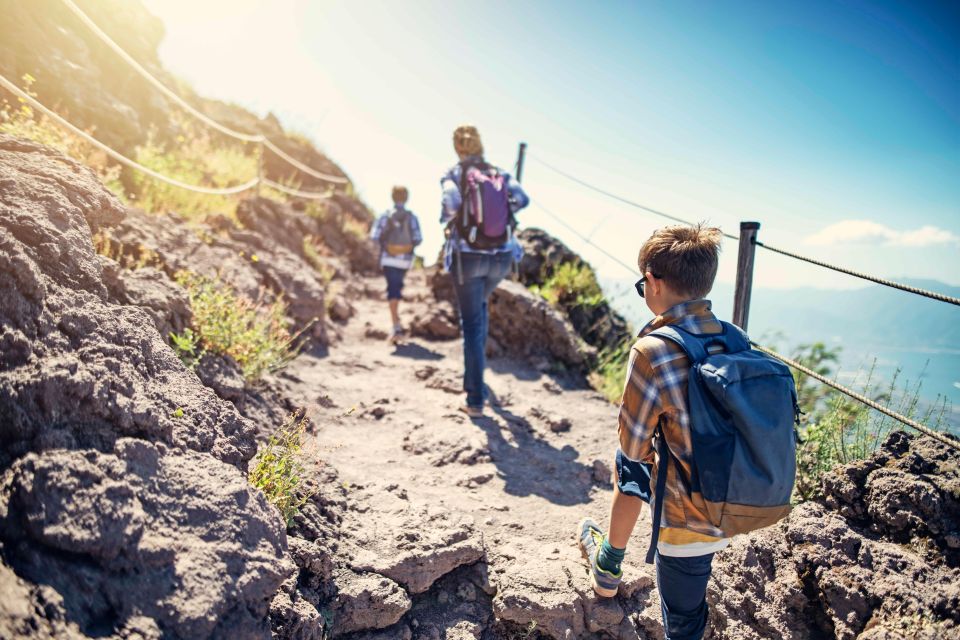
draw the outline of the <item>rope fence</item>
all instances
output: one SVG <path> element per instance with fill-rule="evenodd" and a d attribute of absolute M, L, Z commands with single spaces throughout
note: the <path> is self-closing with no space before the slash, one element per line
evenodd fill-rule
<path fill-rule="evenodd" d="M 115 150 L 69 122 L 53 111 L 42 104 L 28 93 L 0 74 L 0 85 L 11 93 L 51 119 L 59 125 L 99 149 L 118 162 L 168 184 L 187 190 L 210 195 L 229 195 L 238 194 L 255 188 L 261 179 L 256 177 L 244 183 L 230 187 L 220 188 L 207 187 L 189 184 L 165 175 L 147 167 Z"/>
<path fill-rule="evenodd" d="M 872 399 L 818 373 L 796 361 L 751 341 L 752 347 L 782 362 L 796 370 L 884 415 L 889 417 L 908 427 L 933 438 L 955 449 L 960 449 L 960 442 L 888 407 L 883 405 Z M 833 265 L 767 245 L 754 239 L 753 244 L 783 255 L 900 290 L 952 304 L 960 304 L 959 299 Z M 647 212 L 673 221 L 692 226 L 691 222 L 635 202 L 586 182 L 547 163 L 534 156 L 534 160 L 554 172 L 591 190 L 618 201 Z M 573 233 L 584 242 L 590 245 L 633 274 L 637 273 L 636 269 L 621 261 L 567 223 L 559 216 L 531 199 L 532 204 Z M 723 233 L 725 237 L 740 240 L 739 236 Z"/>
<path fill-rule="evenodd" d="M 891 418 L 892 418 L 909 427 L 941 442 L 952 448 L 960 450 L 960 441 L 951 438 L 947 435 L 936 431 L 919 422 L 897 412 L 820 374 L 796 361 L 786 357 L 770 349 L 751 341 L 752 347 L 776 359 L 810 377 Z"/>
<path fill-rule="evenodd" d="M 84 12 L 71 0 L 61 0 L 68 9 L 104 43 L 126 62 L 139 74 L 166 97 L 178 105 L 195 118 L 226 135 L 241 141 L 256 143 L 269 150 L 295 168 L 317 179 L 337 184 L 346 184 L 350 181 L 345 177 L 333 175 L 316 170 L 289 155 L 262 134 L 249 134 L 232 129 L 220 123 L 198 110 L 164 84 L 139 63 L 107 34 Z"/>
<path fill-rule="evenodd" d="M 825 268 L 866 280 L 892 288 L 922 296 L 955 305 L 960 306 L 960 298 L 953 297 L 943 294 L 881 278 L 828 263 L 812 258 L 807 257 L 754 240 L 754 244 L 769 251 Z"/>
<path fill-rule="evenodd" d="M 954 297 L 871 275 L 843 267 L 834 265 L 771 246 L 755 240 L 755 245 L 776 253 L 815 265 L 902 291 L 955 305 L 960 306 L 960 298 Z M 695 226 L 692 222 L 652 208 L 633 201 L 591 184 L 557 168 L 535 156 L 531 156 L 536 162 L 556 173 L 591 190 L 633 207 L 664 218 L 676 222 L 690 226 Z M 723 237 L 739 241 L 740 237 L 723 231 Z"/>
<path fill-rule="evenodd" d="M 266 178 L 262 178 L 259 182 L 263 185 L 289 195 L 305 199 L 322 200 L 330 199 L 332 193 L 321 193 L 304 191 L 296 189 Z"/>
<path fill-rule="evenodd" d="M 238 194 L 255 189 L 260 185 L 265 186 L 295 197 L 316 200 L 325 200 L 331 198 L 332 192 L 315 192 L 299 190 L 261 176 L 257 176 L 241 184 L 221 188 L 190 184 L 158 172 L 117 151 L 74 125 L 52 110 L 41 103 L 34 97 L 0 74 L 0 86 L 30 106 L 48 117 L 63 128 L 101 150 L 116 161 L 130 168 L 141 172 L 157 180 L 185 190 L 208 195 L 226 196 Z"/>

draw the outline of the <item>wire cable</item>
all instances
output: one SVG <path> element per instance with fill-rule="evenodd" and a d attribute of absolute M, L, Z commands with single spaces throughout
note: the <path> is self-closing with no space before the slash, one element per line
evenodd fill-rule
<path fill-rule="evenodd" d="M 953 297 L 943 294 L 904 284 L 848 269 L 781 249 L 754 239 L 755 245 L 776 253 L 805 262 L 889 287 L 955 305 L 960 306 L 960 298 Z"/>
<path fill-rule="evenodd" d="M 960 442 L 951 438 L 945 434 L 936 431 L 910 418 L 892 410 L 863 395 L 856 392 L 828 378 L 805 366 L 770 349 L 751 341 L 751 345 L 756 349 L 774 358 L 812 378 L 891 418 L 895 419 L 905 425 L 937 440 L 955 449 L 960 450 Z"/>
<path fill-rule="evenodd" d="M 144 78 L 166 97 L 174 102 L 200 121 L 224 134 L 243 141 L 261 143 L 282 159 L 301 171 L 321 180 L 339 184 L 346 184 L 349 179 L 317 171 L 297 160 L 278 147 L 262 134 L 250 134 L 238 131 L 225 126 L 198 110 L 164 84 L 133 58 L 107 34 L 84 12 L 71 0 L 62 0 L 68 9 L 102 41 Z"/>
<path fill-rule="evenodd" d="M 192 185 L 159 173 L 131 159 L 103 143 L 75 126 L 48 108 L 0 74 L 0 85 L 31 106 L 45 114 L 61 126 L 95 146 L 120 163 L 146 174 L 156 179 L 174 186 L 199 193 L 211 195 L 231 195 L 241 193 L 255 187 L 261 181 L 256 177 L 244 183 L 230 187 L 216 188 Z"/>
<path fill-rule="evenodd" d="M 892 410 L 863 395 L 856 392 L 808 368 L 796 361 L 785 357 L 774 351 L 751 341 L 752 346 L 820 382 L 837 390 L 871 408 L 898 421 L 911 428 L 936 439 L 953 448 L 960 449 L 960 443 L 910 418 Z M 564 221 L 557 215 L 535 201 L 530 200 L 535 206 L 583 240 L 620 265 L 634 273 L 637 271 L 601 248 Z"/>
<path fill-rule="evenodd" d="M 610 198 L 633 207 L 664 218 L 676 222 L 690 226 L 696 226 L 692 222 L 672 215 L 667 213 L 641 204 L 595 186 L 561 170 L 533 155 L 532 158 L 537 162 L 552 171 L 591 190 Z M 729 233 L 723 232 L 723 236 L 739 241 L 739 237 Z"/>
<path fill-rule="evenodd" d="M 531 203 L 573 233 L 584 242 L 598 250 L 604 255 L 634 275 L 637 275 L 637 269 L 620 260 L 592 241 L 562 219 L 562 218 L 545 207 L 538 202 L 531 199 Z"/>
<path fill-rule="evenodd" d="M 953 297 L 860 272 L 831 264 L 781 249 L 767 245 L 760 241 L 754 240 L 754 244 L 779 254 L 885 286 L 955 305 L 960 306 L 960 298 Z M 535 156 L 531 156 L 537 162 L 554 172 L 589 189 L 620 202 L 673 221 L 692 226 L 692 222 L 643 205 L 590 184 L 549 164 Z M 739 237 L 730 233 L 722 232 L 724 237 L 739 241 Z"/>

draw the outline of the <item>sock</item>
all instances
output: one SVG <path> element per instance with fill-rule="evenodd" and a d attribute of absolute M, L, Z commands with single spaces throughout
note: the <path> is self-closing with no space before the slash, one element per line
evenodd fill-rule
<path fill-rule="evenodd" d="M 598 553 L 597 560 L 598 566 L 602 569 L 611 573 L 616 574 L 620 572 L 622 562 L 625 555 L 625 548 L 616 548 L 612 546 L 605 537 Z"/>

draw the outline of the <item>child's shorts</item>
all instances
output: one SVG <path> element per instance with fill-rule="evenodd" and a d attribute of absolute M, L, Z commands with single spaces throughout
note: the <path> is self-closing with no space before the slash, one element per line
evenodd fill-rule
<path fill-rule="evenodd" d="M 383 270 L 387 283 L 387 300 L 400 300 L 406 270 L 394 267 L 384 266 Z"/>
<path fill-rule="evenodd" d="M 616 452 L 616 472 L 619 491 L 623 494 L 640 498 L 646 502 L 650 501 L 651 493 L 650 480 L 652 465 L 634 461 L 624 456 L 622 450 L 618 448 Z"/>

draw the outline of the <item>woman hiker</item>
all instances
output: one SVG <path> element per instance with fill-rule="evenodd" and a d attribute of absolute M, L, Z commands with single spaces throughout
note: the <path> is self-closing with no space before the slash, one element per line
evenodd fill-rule
<path fill-rule="evenodd" d="M 514 261 L 521 257 L 522 251 L 513 234 L 515 213 L 528 205 L 529 199 L 519 184 L 510 175 L 487 163 L 479 134 L 476 127 L 465 125 L 454 130 L 453 144 L 459 160 L 442 178 L 442 202 L 441 223 L 445 226 L 447 240 L 444 251 L 444 265 L 453 277 L 463 333 L 465 403 L 460 409 L 472 418 L 481 418 L 487 394 L 484 385 L 485 349 L 488 330 L 488 297 L 495 287 L 510 271 Z"/>

